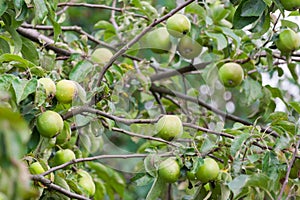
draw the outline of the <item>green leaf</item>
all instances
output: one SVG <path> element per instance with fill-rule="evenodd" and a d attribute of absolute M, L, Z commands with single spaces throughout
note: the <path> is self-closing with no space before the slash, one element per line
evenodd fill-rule
<path fill-rule="evenodd" d="M 282 19 L 281 22 L 282 27 L 286 27 L 290 28 L 296 32 L 298 32 L 299 28 L 299 24 L 289 20 Z"/>
<path fill-rule="evenodd" d="M 298 102 L 289 102 L 289 104 L 299 115 L 300 113 L 300 103 Z"/>
<path fill-rule="evenodd" d="M 235 15 L 234 13 L 233 24 L 235 29 L 241 29 L 246 26 L 252 23 L 258 19 L 258 17 L 254 16 L 242 16 L 243 14 L 243 7 L 246 1 L 248 0 L 243 0 L 242 3 L 241 2 L 236 10 Z"/>
<path fill-rule="evenodd" d="M 245 102 L 247 106 L 252 104 L 253 102 L 257 100 L 263 96 L 262 89 L 260 83 L 250 78 L 248 78 L 244 80 L 243 87 L 244 91 L 243 91 L 245 95 Z"/>
<path fill-rule="evenodd" d="M 226 37 L 222 34 L 218 33 L 211 33 L 207 32 L 206 34 L 211 38 L 215 40 L 217 44 L 217 50 L 221 50 L 225 48 L 228 45 Z"/>
<path fill-rule="evenodd" d="M 297 66 L 297 64 L 295 63 L 289 63 L 288 66 L 289 71 L 290 71 L 293 78 L 296 82 L 298 81 Z"/>
<path fill-rule="evenodd" d="M 231 181 L 228 185 L 229 189 L 233 192 L 234 196 L 235 197 L 241 193 L 242 193 L 243 189 L 244 188 L 246 184 L 249 179 L 249 176 L 247 175 L 242 175 L 238 176 Z"/>
<path fill-rule="evenodd" d="M 115 29 L 113 25 L 107 21 L 103 20 L 101 20 L 97 22 L 94 26 L 94 28 L 98 29 L 102 29 L 115 33 Z"/>
<path fill-rule="evenodd" d="M 35 13 L 36 17 L 40 20 L 43 20 L 46 16 L 48 12 L 46 5 L 44 0 L 33 0 Z"/>
<path fill-rule="evenodd" d="M 241 38 L 232 30 L 226 27 L 218 27 L 223 33 L 224 34 L 228 37 L 232 38 L 233 40 L 234 45 L 235 43 L 235 49 L 239 49 L 241 44 Z"/>
<path fill-rule="evenodd" d="M 17 66 L 24 69 L 25 69 L 29 67 L 30 68 L 35 66 L 35 64 L 23 58 L 18 55 L 12 54 L 2 54 L 0 57 L 0 63 L 6 62 L 10 62 L 14 61 L 19 63 L 21 64 Z"/>
<path fill-rule="evenodd" d="M 38 53 L 36 49 L 36 47 L 33 43 L 33 42 L 26 38 L 22 37 L 22 47 L 21 51 L 23 58 L 27 59 L 28 60 L 37 65 L 38 65 L 39 61 L 39 57 Z"/>
<path fill-rule="evenodd" d="M 96 178 L 96 179 L 93 180 L 95 184 L 96 188 L 96 190 L 95 194 L 93 198 L 96 199 L 105 199 L 105 196 L 107 193 L 105 185 L 101 180 Z"/>
<path fill-rule="evenodd" d="M 242 149 L 242 147 L 244 143 L 250 136 L 250 134 L 248 133 L 244 133 L 240 135 L 235 138 L 232 143 L 230 149 L 230 154 L 234 157 L 235 157 L 237 152 L 241 149 Z"/>
<path fill-rule="evenodd" d="M 167 187 L 165 182 L 158 177 L 157 179 L 156 177 L 151 188 L 146 197 L 146 200 L 157 200 L 161 194 L 163 190 Z"/>
<path fill-rule="evenodd" d="M 6 0 L 0 0 L 0 18 L 2 16 L 8 7 L 7 2 Z"/>
<path fill-rule="evenodd" d="M 18 79 L 14 79 L 12 82 L 12 86 L 15 92 L 16 98 L 17 105 L 18 104 L 23 100 L 28 97 L 28 96 L 36 91 L 37 83 L 37 79 L 26 80 Z"/>
<path fill-rule="evenodd" d="M 10 53 L 10 45 L 9 44 L 5 39 L 1 38 L 1 35 L 0 38 L 0 54 L 9 53 Z"/>
<path fill-rule="evenodd" d="M 185 8 L 185 13 L 197 14 L 200 17 L 204 18 L 206 17 L 206 13 L 205 9 L 195 2 L 194 2 L 190 4 Z"/>
<path fill-rule="evenodd" d="M 79 83 L 84 81 L 84 80 L 88 78 L 88 74 L 92 72 L 95 69 L 93 65 L 89 62 L 85 60 L 81 60 L 83 61 L 78 62 L 75 66 L 71 71 L 69 75 L 70 80 L 71 80 L 75 81 Z"/>
<path fill-rule="evenodd" d="M 266 4 L 261 0 L 248 0 L 243 4 L 242 9 L 241 16 L 244 17 L 257 17 L 261 16 L 264 11 L 266 8 Z"/>

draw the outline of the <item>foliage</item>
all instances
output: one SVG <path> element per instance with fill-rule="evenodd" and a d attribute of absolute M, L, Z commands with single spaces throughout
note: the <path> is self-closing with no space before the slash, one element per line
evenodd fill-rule
<path fill-rule="evenodd" d="M 299 127 L 300 103 L 299 88 L 300 53 L 299 48 L 286 52 L 281 52 L 276 45 L 282 30 L 290 29 L 299 35 L 299 10 L 287 11 L 279 0 L 210 0 L 203 1 L 139 0 L 106 0 L 69 2 L 37 0 L 0 0 L 0 186 L 0 199 L 149 199 L 300 199 L 299 164 Z M 184 38 L 197 43 L 201 52 L 190 57 L 181 55 L 177 48 L 181 39 L 168 35 L 165 21 L 176 13 L 181 13 L 191 21 L 191 28 Z M 63 117 L 63 129 L 50 138 L 43 137 L 36 128 L 38 116 L 48 110 L 54 111 Z M 157 134 L 156 123 L 165 114 L 178 116 L 182 122 L 183 134 L 171 141 L 166 141 Z M 50 77 L 56 84 L 62 80 L 71 80 L 75 85 L 71 103 L 58 100 L 54 94 L 49 95 L 38 79 Z M 230 61 L 242 66 L 244 77 L 240 85 L 230 88 L 224 87 L 217 76 L 219 68 Z M 167 183 L 158 176 L 159 164 L 166 157 L 175 157 L 180 169 L 179 179 L 173 183 Z M 204 184 L 195 178 L 195 174 L 203 165 L 205 157 L 210 157 L 217 161 L 220 171 L 216 180 Z M 70 149 L 77 158 L 57 166 L 53 159 L 61 149 Z M 104 55 L 106 61 L 100 62 L 91 56 L 98 48 L 105 48 L 109 55 Z M 89 191 L 80 177 L 81 170 L 90 175 L 94 184 Z M 29 173 L 29 166 L 38 161 L 45 172 L 37 175 Z M 162 37 L 148 37 L 151 30 L 165 30 Z M 167 38 L 165 49 L 163 38 Z"/>

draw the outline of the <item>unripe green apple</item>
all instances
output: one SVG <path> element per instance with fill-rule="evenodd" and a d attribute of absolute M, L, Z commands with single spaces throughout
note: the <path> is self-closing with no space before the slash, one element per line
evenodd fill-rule
<path fill-rule="evenodd" d="M 76 159 L 75 153 L 72 150 L 68 149 L 64 149 L 57 151 L 53 158 L 53 162 L 54 166 L 57 166 L 63 164 L 72 160 Z"/>
<path fill-rule="evenodd" d="M 76 172 L 79 174 L 78 184 L 85 192 L 87 194 L 90 196 L 93 196 L 95 193 L 96 188 L 92 178 L 89 173 L 81 169 Z"/>
<path fill-rule="evenodd" d="M 207 183 L 209 181 L 215 180 L 218 176 L 220 170 L 218 164 L 214 159 L 210 158 L 205 158 L 204 161 L 203 165 L 200 166 L 195 174 L 197 179 L 203 183 Z"/>
<path fill-rule="evenodd" d="M 169 18 L 166 23 L 167 30 L 173 37 L 180 38 L 189 33 L 190 29 L 191 29 L 191 25 L 190 21 L 185 15 L 181 14 L 175 14 Z"/>
<path fill-rule="evenodd" d="M 91 59 L 92 61 L 101 65 L 105 65 L 112 57 L 113 55 L 111 51 L 109 49 L 105 48 L 99 48 L 95 50 L 91 55 Z"/>
<path fill-rule="evenodd" d="M 161 118 L 160 118 L 156 125 L 157 135 L 159 137 L 165 140 L 166 140 L 170 141 L 176 137 L 177 137 L 182 134 L 183 130 L 182 122 L 181 121 L 179 117 L 175 115 L 165 115 Z"/>
<path fill-rule="evenodd" d="M 52 138 L 53 137 L 62 131 L 64 125 L 62 117 L 57 113 L 53 111 L 47 111 L 38 116 L 36 126 L 39 133 L 43 136 L 48 138 Z"/>
<path fill-rule="evenodd" d="M 173 157 L 171 157 L 161 162 L 159 166 L 158 175 L 161 179 L 168 183 L 173 183 L 177 181 L 180 175 L 180 167 L 175 158 Z"/>
<path fill-rule="evenodd" d="M 283 53 L 288 53 L 297 49 L 300 47 L 300 35 L 295 32 L 294 31 L 289 29 L 285 29 L 280 33 L 278 38 L 275 43 L 278 49 Z"/>
<path fill-rule="evenodd" d="M 72 102 L 72 101 L 75 97 L 77 93 L 77 87 L 75 83 L 73 81 L 69 80 L 60 80 L 56 85 L 56 98 L 59 102 L 67 104 Z"/>
<path fill-rule="evenodd" d="M 47 97 L 51 97 L 55 96 L 56 92 L 56 88 L 55 84 L 53 80 L 49 78 L 40 78 L 38 81 L 38 83 L 42 85 L 46 92 Z"/>
<path fill-rule="evenodd" d="M 280 1 L 283 6 L 285 10 L 293 11 L 299 9 L 300 7 L 300 0 L 280 0 Z"/>
<path fill-rule="evenodd" d="M 240 85 L 244 78 L 244 73 L 243 69 L 239 64 L 231 62 L 224 64 L 219 70 L 218 72 L 221 83 L 222 82 L 225 87 L 235 87 L 239 85 Z"/>
<path fill-rule="evenodd" d="M 41 164 L 39 162 L 35 162 L 33 163 L 29 166 L 29 170 L 31 174 L 35 175 L 44 173 L 45 171 Z"/>
<path fill-rule="evenodd" d="M 164 53 L 170 50 L 170 49 L 172 45 L 170 38 L 170 34 L 168 32 L 165 27 L 160 27 L 148 33 L 146 40 L 147 46 L 148 47 L 154 52 L 157 53 Z"/>
<path fill-rule="evenodd" d="M 181 56 L 187 59 L 192 59 L 196 57 L 201 53 L 202 49 L 201 45 L 198 42 L 187 36 L 185 36 L 181 38 L 178 44 L 177 48 Z"/>

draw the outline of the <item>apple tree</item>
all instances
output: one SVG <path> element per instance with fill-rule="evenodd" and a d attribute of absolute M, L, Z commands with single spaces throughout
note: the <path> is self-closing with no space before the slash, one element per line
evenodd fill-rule
<path fill-rule="evenodd" d="M 176 0 L 98 0 L 92 1 L 0 0 L 0 193 L 0 200 L 43 199 L 145 199 L 149 200 L 166 199 L 300 199 L 300 132 L 299 128 L 300 102 L 300 0 Z"/>

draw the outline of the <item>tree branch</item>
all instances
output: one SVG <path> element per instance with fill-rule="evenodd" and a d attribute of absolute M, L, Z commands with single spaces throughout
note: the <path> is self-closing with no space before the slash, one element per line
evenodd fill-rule
<path fill-rule="evenodd" d="M 143 36 L 148 32 L 154 27 L 160 23 L 164 21 L 173 15 L 177 12 L 191 3 L 196 0 L 189 0 L 184 3 L 171 11 L 167 14 L 160 18 L 155 20 L 148 26 L 139 34 L 130 41 L 129 41 L 127 45 L 123 46 L 120 50 L 115 53 L 108 63 L 104 66 L 99 74 L 98 83 L 97 81 L 97 86 L 101 86 L 100 85 L 104 76 L 106 72 L 112 65 L 117 59 L 117 58 L 123 54 L 133 45 L 138 41 L 140 40 L 142 36 Z"/>
<path fill-rule="evenodd" d="M 63 194 L 68 197 L 81 200 L 90 200 L 90 199 L 81 195 L 79 195 L 75 193 L 69 191 L 53 183 L 48 179 L 46 178 L 42 175 L 31 175 L 31 177 L 30 178 L 35 181 L 37 181 L 41 183 L 50 189 L 54 190 L 62 194 Z"/>

